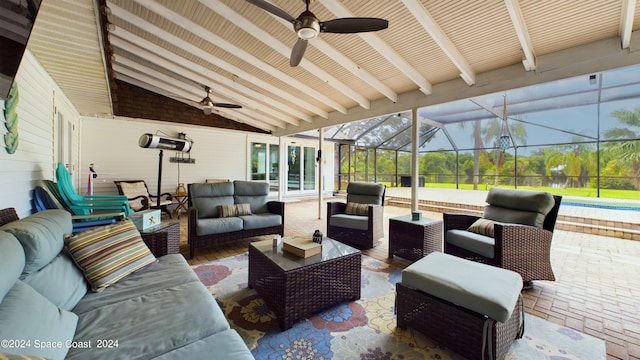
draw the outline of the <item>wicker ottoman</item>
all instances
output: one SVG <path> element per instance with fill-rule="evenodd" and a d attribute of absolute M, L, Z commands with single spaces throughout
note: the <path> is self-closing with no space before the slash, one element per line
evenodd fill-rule
<path fill-rule="evenodd" d="M 522 280 L 519 274 L 511 271 L 459 258 L 446 254 L 434 252 L 408 266 L 402 273 L 402 281 L 396 284 L 396 300 L 397 326 L 402 329 L 409 327 L 418 330 L 439 343 L 469 359 L 503 359 L 512 343 L 524 333 L 521 294 Z"/>

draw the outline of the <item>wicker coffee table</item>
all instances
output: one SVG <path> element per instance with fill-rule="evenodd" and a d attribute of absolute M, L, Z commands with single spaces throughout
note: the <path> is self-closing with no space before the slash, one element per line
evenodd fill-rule
<path fill-rule="evenodd" d="M 322 253 L 308 258 L 301 258 L 282 251 L 282 244 L 275 249 L 271 240 L 254 242 L 249 245 L 249 287 L 255 289 L 278 318 L 282 330 L 290 329 L 295 321 L 342 302 L 359 300 L 361 295 L 361 252 L 354 248 L 329 238 L 324 238 Z"/>
<path fill-rule="evenodd" d="M 443 220 L 423 218 L 420 220 L 413 221 L 411 215 L 389 218 L 389 242 L 388 257 L 391 258 L 395 255 L 415 261 L 435 251 L 442 252 L 443 248 L 442 232 L 443 232 Z"/>

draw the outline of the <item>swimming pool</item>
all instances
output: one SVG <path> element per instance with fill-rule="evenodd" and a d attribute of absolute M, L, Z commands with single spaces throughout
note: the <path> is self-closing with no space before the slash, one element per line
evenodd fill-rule
<path fill-rule="evenodd" d="M 566 200 L 562 199 L 561 206 L 573 206 L 593 208 L 603 209 L 616 210 L 636 211 L 640 212 L 640 204 L 620 203 L 613 203 L 591 202 L 586 201 Z"/>

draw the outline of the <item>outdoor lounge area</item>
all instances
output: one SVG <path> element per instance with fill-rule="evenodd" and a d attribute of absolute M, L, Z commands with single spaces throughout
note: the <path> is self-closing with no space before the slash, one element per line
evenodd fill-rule
<path fill-rule="evenodd" d="M 636 275 L 640 265 L 640 242 L 613 237 L 587 234 L 574 231 L 556 230 L 552 241 L 551 262 L 556 277 L 555 281 L 534 281 L 534 287 L 524 292 L 524 306 L 527 313 L 605 340 L 608 359 L 634 359 L 639 357 L 640 335 L 640 319 L 638 315 L 640 292 L 640 278 Z M 315 216 L 315 199 L 306 199 L 287 203 L 285 236 L 306 234 L 310 228 L 322 228 L 325 219 L 312 220 Z M 363 251 L 363 255 L 370 256 L 382 262 L 403 268 L 409 265 L 411 261 L 400 257 L 388 258 L 388 218 L 409 214 L 410 208 L 387 205 L 384 212 L 385 239 L 376 247 Z M 197 264 L 245 253 L 249 243 L 257 239 L 248 239 L 237 243 L 222 245 L 218 248 L 201 251 L 190 263 Z M 466 191 L 434 189 L 424 189 L 423 195 L 434 201 L 451 203 L 458 202 L 462 208 L 466 203 L 475 201 Z M 570 206 L 560 206 L 560 213 L 596 220 L 608 216 L 595 209 Z M 614 212 L 621 218 L 638 223 L 637 211 L 623 211 Z M 402 198 L 408 193 L 406 188 L 390 188 L 386 194 Z M 422 211 L 423 218 L 442 219 L 442 212 Z M 182 254 L 189 254 L 184 234 L 181 243 Z M 483 199 L 483 195 L 480 191 L 474 198 Z M 187 223 L 182 220 L 183 235 Z M 330 198 L 326 201 L 342 201 Z"/>

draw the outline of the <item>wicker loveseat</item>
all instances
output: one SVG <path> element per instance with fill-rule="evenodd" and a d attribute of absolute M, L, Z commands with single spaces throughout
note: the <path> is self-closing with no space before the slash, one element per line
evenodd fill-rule
<path fill-rule="evenodd" d="M 190 249 L 190 258 L 194 257 L 196 248 L 206 247 L 233 240 L 262 235 L 277 234 L 284 236 L 284 202 L 276 201 L 268 201 L 269 189 L 269 184 L 265 182 L 237 181 L 230 182 L 210 183 L 194 183 L 188 185 L 188 241 Z"/>
<path fill-rule="evenodd" d="M 526 286 L 530 285 L 532 280 L 545 280 L 554 281 L 555 277 L 550 262 L 550 254 L 551 242 L 561 200 L 561 196 L 554 196 L 545 192 L 519 190 L 499 188 L 492 188 L 487 195 L 485 208 L 483 217 L 461 214 L 443 214 L 444 226 L 444 247 L 445 253 L 515 271 L 521 275 Z"/>

